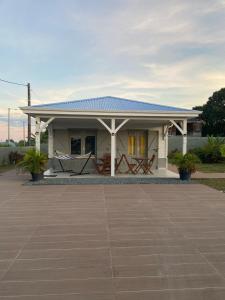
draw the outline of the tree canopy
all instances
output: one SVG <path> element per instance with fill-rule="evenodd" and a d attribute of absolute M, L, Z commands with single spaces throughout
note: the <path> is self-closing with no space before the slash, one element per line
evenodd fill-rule
<path fill-rule="evenodd" d="M 202 135 L 205 136 L 209 135 L 218 136 L 225 136 L 225 88 L 222 88 L 221 90 L 214 92 L 212 96 L 208 99 L 207 103 L 202 106 L 199 106 L 193 107 L 193 109 L 202 111 L 201 117 L 204 122 L 202 130 Z"/>

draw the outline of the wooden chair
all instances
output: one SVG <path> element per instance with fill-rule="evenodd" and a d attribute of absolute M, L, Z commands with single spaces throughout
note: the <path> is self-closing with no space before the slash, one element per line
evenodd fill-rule
<path fill-rule="evenodd" d="M 119 169 L 120 166 L 123 161 L 123 153 L 118 160 L 118 158 L 115 159 L 115 172 L 117 173 L 121 173 L 121 171 Z"/>
<path fill-rule="evenodd" d="M 106 175 L 110 174 L 111 170 L 111 156 L 110 154 L 106 154 L 103 156 L 104 157 L 97 160 L 94 160 L 95 166 L 98 173 L 102 175 Z"/>
<path fill-rule="evenodd" d="M 153 174 L 153 172 L 151 170 L 153 164 L 155 160 L 156 156 L 157 155 L 153 154 L 150 160 L 146 160 L 146 163 L 145 161 L 142 168 L 144 173 L 144 174 L 148 174 L 149 173 Z"/>
<path fill-rule="evenodd" d="M 136 174 L 135 169 L 137 165 L 135 164 L 137 163 L 130 163 L 128 159 L 125 154 L 122 154 L 123 159 L 124 159 L 126 164 L 128 168 L 127 172 L 126 170 L 127 175 L 128 173 L 135 174 Z"/>

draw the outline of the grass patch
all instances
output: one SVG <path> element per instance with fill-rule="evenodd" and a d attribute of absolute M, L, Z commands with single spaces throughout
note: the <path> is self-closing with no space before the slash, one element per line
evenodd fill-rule
<path fill-rule="evenodd" d="M 223 162 L 219 163 L 214 163 L 210 164 L 206 163 L 197 164 L 196 166 L 197 170 L 198 171 L 206 173 L 225 173 L 225 163 Z"/>
<path fill-rule="evenodd" d="M 13 165 L 0 165 L 0 173 L 3 173 L 10 170 L 14 169 L 16 167 Z"/>
<path fill-rule="evenodd" d="M 215 189 L 219 190 L 220 191 L 225 191 L 225 178 L 213 179 L 209 178 L 211 179 L 191 179 L 201 184 L 203 184 Z"/>

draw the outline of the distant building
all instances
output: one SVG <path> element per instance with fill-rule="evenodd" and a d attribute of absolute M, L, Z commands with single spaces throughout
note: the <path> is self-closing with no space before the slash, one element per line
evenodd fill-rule
<path fill-rule="evenodd" d="M 199 118 L 192 118 L 194 119 L 189 119 L 187 122 L 187 135 L 190 136 L 201 137 L 202 135 L 202 129 L 203 121 Z M 170 136 L 174 136 L 181 135 L 180 131 L 174 126 L 169 129 L 169 134 Z"/>

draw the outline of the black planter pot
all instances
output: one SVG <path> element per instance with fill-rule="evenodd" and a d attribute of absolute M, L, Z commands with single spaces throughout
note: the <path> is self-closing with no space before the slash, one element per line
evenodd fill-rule
<path fill-rule="evenodd" d="M 31 173 L 32 179 L 32 181 L 38 181 L 43 179 L 43 173 Z"/>
<path fill-rule="evenodd" d="M 190 180 L 191 176 L 191 172 L 190 172 L 186 170 L 179 170 L 180 180 L 185 181 L 186 181 Z"/>

